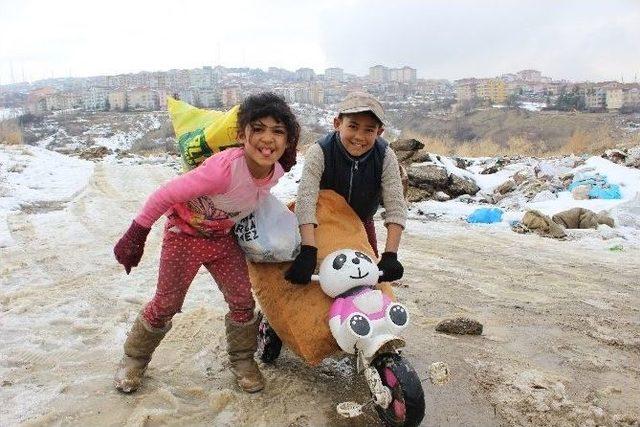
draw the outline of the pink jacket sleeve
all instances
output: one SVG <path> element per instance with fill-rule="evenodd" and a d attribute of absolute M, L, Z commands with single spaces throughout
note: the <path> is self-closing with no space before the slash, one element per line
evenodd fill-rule
<path fill-rule="evenodd" d="M 149 228 L 166 212 L 175 204 L 191 200 L 200 196 L 226 193 L 230 183 L 230 165 L 228 159 L 224 156 L 212 156 L 196 168 L 167 182 L 149 196 L 135 220 L 141 226 Z"/>

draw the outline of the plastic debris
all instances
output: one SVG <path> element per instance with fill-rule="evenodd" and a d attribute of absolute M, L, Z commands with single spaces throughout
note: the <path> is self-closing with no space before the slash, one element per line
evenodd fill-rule
<path fill-rule="evenodd" d="M 337 404 L 336 409 L 341 416 L 345 418 L 353 418 L 362 415 L 362 405 L 355 402 L 348 401 Z"/>
<path fill-rule="evenodd" d="M 596 174 L 595 175 L 578 177 L 569 185 L 568 190 L 572 191 L 577 187 L 585 185 L 590 188 L 588 195 L 590 199 L 621 199 L 620 187 L 616 184 L 609 184 L 606 175 Z"/>
<path fill-rule="evenodd" d="M 450 376 L 450 372 L 447 364 L 443 362 L 435 362 L 430 365 L 429 370 L 429 377 L 432 384 L 436 385 L 441 386 L 445 384 L 449 381 Z"/>
<path fill-rule="evenodd" d="M 494 223 L 502 221 L 503 211 L 498 208 L 480 208 L 473 211 L 467 218 L 467 222 L 472 223 Z"/>

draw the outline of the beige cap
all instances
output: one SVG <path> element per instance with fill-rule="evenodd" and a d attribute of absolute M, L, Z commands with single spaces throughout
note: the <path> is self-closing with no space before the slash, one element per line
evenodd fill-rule
<path fill-rule="evenodd" d="M 339 104 L 339 114 L 350 114 L 371 111 L 384 126 L 384 111 L 381 104 L 371 94 L 360 91 L 355 91 L 347 94 L 343 101 Z"/>

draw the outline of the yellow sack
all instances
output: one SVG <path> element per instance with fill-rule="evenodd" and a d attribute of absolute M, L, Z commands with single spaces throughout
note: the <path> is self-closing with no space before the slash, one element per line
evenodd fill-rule
<path fill-rule="evenodd" d="M 179 151 L 183 160 L 183 165 L 185 170 L 193 169 L 214 153 L 221 151 L 226 148 L 239 145 L 236 140 L 237 128 L 237 115 L 239 106 L 235 106 L 226 112 L 222 111 L 199 109 L 185 102 L 168 97 L 167 102 L 167 107 L 177 139 Z"/>
<path fill-rule="evenodd" d="M 262 310 L 270 324 L 286 346 L 311 365 L 318 365 L 324 358 L 341 351 L 330 331 L 328 323 L 328 313 L 333 300 L 322 291 L 318 282 L 313 281 L 309 284 L 303 286 L 292 284 L 284 279 L 284 273 L 292 263 L 256 263 L 248 262 L 252 288 Z M 352 248 L 366 254 L 375 259 L 374 253 L 368 241 L 365 229 L 358 216 L 346 202 L 344 198 L 331 190 L 321 190 L 318 197 L 316 216 L 319 224 L 315 231 L 319 265 L 324 257 L 337 249 Z M 395 299 L 390 283 L 382 283 L 377 286 L 392 299 Z"/>

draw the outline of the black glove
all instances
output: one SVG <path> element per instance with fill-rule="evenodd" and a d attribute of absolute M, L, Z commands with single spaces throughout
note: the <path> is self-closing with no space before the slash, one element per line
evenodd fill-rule
<path fill-rule="evenodd" d="M 379 278 L 378 282 L 383 282 L 392 281 L 400 279 L 403 275 L 404 269 L 402 265 L 397 259 L 397 253 L 393 252 L 384 252 L 381 257 L 381 259 L 377 266 L 379 270 L 383 271 L 383 275 Z"/>
<path fill-rule="evenodd" d="M 302 244 L 300 252 L 295 259 L 290 267 L 285 274 L 285 279 L 295 284 L 307 284 L 311 281 L 311 277 L 315 270 L 317 263 L 317 247 Z"/>

